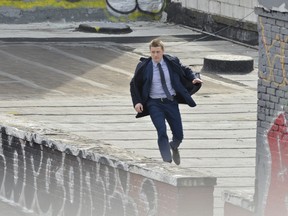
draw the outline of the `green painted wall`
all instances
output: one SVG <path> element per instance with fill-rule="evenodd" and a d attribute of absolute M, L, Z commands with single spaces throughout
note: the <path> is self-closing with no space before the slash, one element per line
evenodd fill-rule
<path fill-rule="evenodd" d="M 106 1 L 104 0 L 73 0 L 44 0 L 32 0 L 28 1 L 20 0 L 4 0 L 0 1 L 0 7 L 12 7 L 20 9 L 30 9 L 39 7 L 43 8 L 48 7 L 59 8 L 63 8 L 68 9 L 85 7 L 88 8 L 106 8 Z"/>
<path fill-rule="evenodd" d="M 0 23 L 27 23 L 32 22 L 55 21 L 63 20 L 70 21 L 100 21 L 106 20 L 115 22 L 120 21 L 155 20 L 159 20 L 160 19 L 166 3 L 166 0 L 0 0 Z"/>

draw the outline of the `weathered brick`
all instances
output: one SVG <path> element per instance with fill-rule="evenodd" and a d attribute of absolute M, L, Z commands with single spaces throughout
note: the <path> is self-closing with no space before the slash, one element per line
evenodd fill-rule
<path fill-rule="evenodd" d="M 270 102 L 266 102 L 266 107 L 265 114 L 266 116 L 270 116 L 271 114 L 271 109 L 269 109 L 269 104 L 272 104 Z M 274 105 L 273 106 L 274 108 Z"/>
<path fill-rule="evenodd" d="M 280 74 L 278 73 L 281 69 L 282 71 L 282 62 L 281 64 L 280 59 L 276 59 L 278 60 L 274 63 L 274 69 L 275 73 L 274 71 L 275 74 Z M 276 54 L 281 55 L 281 49 L 282 48 L 278 47 L 275 49 L 275 53 L 278 53 Z M 275 70 L 276 69 L 278 70 Z"/>
<path fill-rule="evenodd" d="M 258 85 L 258 92 L 266 93 L 267 91 L 266 87 L 262 86 L 263 85 Z"/>
<path fill-rule="evenodd" d="M 269 97 L 270 98 L 269 94 L 262 94 L 262 100 L 267 101 L 269 101 Z"/>
<path fill-rule="evenodd" d="M 271 27 L 271 31 L 279 34 L 280 32 L 280 27 L 275 25 Z"/>
<path fill-rule="evenodd" d="M 269 31 L 270 33 L 272 25 L 271 24 L 266 22 L 265 24 L 264 22 L 264 26 L 263 24 L 265 31 L 269 32 L 267 31 Z M 260 28 L 262 28 L 261 26 Z M 265 34 L 265 36 L 266 36 L 266 35 Z"/>
<path fill-rule="evenodd" d="M 288 99 L 286 98 L 280 98 L 279 103 L 280 104 L 286 106 L 288 106 Z"/>
<path fill-rule="evenodd" d="M 266 106 L 269 108 L 274 109 L 275 105 L 274 107 L 274 103 L 270 102 L 266 102 Z"/>
<path fill-rule="evenodd" d="M 288 86 L 287 79 L 285 83 L 284 84 L 286 85 L 283 85 L 279 86 L 279 89 L 285 92 L 285 96 L 283 97 L 288 98 L 286 93 L 288 93 Z"/>
<path fill-rule="evenodd" d="M 274 107 L 275 111 L 281 112 L 282 110 L 283 112 L 283 105 L 281 105 L 277 103 L 275 103 L 275 109 Z"/>
<path fill-rule="evenodd" d="M 279 101 L 279 97 L 271 95 L 270 97 L 270 101 L 274 103 L 278 103 Z"/>
<path fill-rule="evenodd" d="M 281 20 L 276 20 L 276 23 L 274 23 L 278 26 L 283 27 L 285 26 L 285 22 Z"/>
<path fill-rule="evenodd" d="M 277 76 L 279 75 L 275 76 L 275 82 L 280 84 L 284 82 L 284 80 L 283 76 Z"/>
<path fill-rule="evenodd" d="M 274 120 L 275 116 L 273 115 L 271 116 L 265 116 L 266 122 L 268 122 L 270 124 L 274 122 Z"/>
<path fill-rule="evenodd" d="M 285 96 L 285 92 L 282 90 L 277 89 L 276 92 L 276 96 L 279 97 L 284 97 Z"/>
<path fill-rule="evenodd" d="M 276 24 L 276 20 L 274 19 L 267 18 L 266 21 L 266 23 L 268 23 L 272 25 L 275 25 Z"/>
<path fill-rule="evenodd" d="M 267 94 L 272 95 L 276 95 L 276 90 L 273 88 L 267 88 Z"/>
<path fill-rule="evenodd" d="M 257 118 L 260 120 L 265 121 L 266 119 L 266 115 L 263 113 L 258 113 Z"/>
<path fill-rule="evenodd" d="M 271 86 L 271 82 L 267 81 L 268 80 L 263 80 L 262 85 L 266 87 L 270 87 Z"/>
<path fill-rule="evenodd" d="M 260 100 L 258 100 L 258 109 L 262 108 L 260 107 L 265 107 L 266 103 L 264 101 Z"/>
<path fill-rule="evenodd" d="M 266 103 L 264 101 L 264 106 L 262 107 L 258 107 L 258 114 L 264 113 L 265 114 L 266 107 Z"/>
<path fill-rule="evenodd" d="M 261 123 L 261 127 L 264 129 L 268 129 L 267 130 L 272 126 L 266 122 L 262 121 Z"/>
<path fill-rule="evenodd" d="M 276 108 L 272 109 L 271 109 L 269 113 L 269 116 L 274 116 L 276 112 L 275 109 Z M 275 105 L 275 104 L 274 103 L 274 105 Z"/>

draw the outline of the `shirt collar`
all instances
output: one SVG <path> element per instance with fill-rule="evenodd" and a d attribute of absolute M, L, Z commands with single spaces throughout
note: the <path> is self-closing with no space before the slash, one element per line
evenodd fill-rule
<path fill-rule="evenodd" d="M 152 60 L 154 68 L 155 66 L 156 68 L 158 63 L 156 63 L 156 62 Z M 163 57 L 159 63 L 161 64 L 162 67 L 164 61 Z"/>

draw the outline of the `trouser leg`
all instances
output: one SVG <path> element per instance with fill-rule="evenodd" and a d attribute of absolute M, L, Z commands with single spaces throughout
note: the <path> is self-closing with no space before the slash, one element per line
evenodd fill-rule
<path fill-rule="evenodd" d="M 151 119 L 157 131 L 158 139 L 158 145 L 163 161 L 167 161 L 168 162 L 172 161 L 172 158 L 169 143 L 168 139 L 166 126 L 165 119 L 165 113 L 163 109 L 163 104 L 158 103 L 155 101 L 150 101 L 148 106 Z"/>
<path fill-rule="evenodd" d="M 171 130 L 173 137 L 171 142 L 170 143 L 171 147 L 175 149 L 177 149 L 182 141 L 183 139 L 183 129 L 181 115 L 179 109 L 178 103 L 176 102 L 170 105 L 172 106 L 167 107 L 166 112 L 166 118 Z"/>

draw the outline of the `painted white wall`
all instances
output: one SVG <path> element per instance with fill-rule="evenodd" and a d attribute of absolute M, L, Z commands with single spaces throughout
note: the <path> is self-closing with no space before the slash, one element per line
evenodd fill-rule
<path fill-rule="evenodd" d="M 199 10 L 207 13 L 220 15 L 226 17 L 237 19 L 243 19 L 243 20 L 252 22 L 257 23 L 257 16 L 254 12 L 254 8 L 259 5 L 258 4 L 258 0 L 171 0 L 174 2 L 181 2 L 183 7 Z"/>

